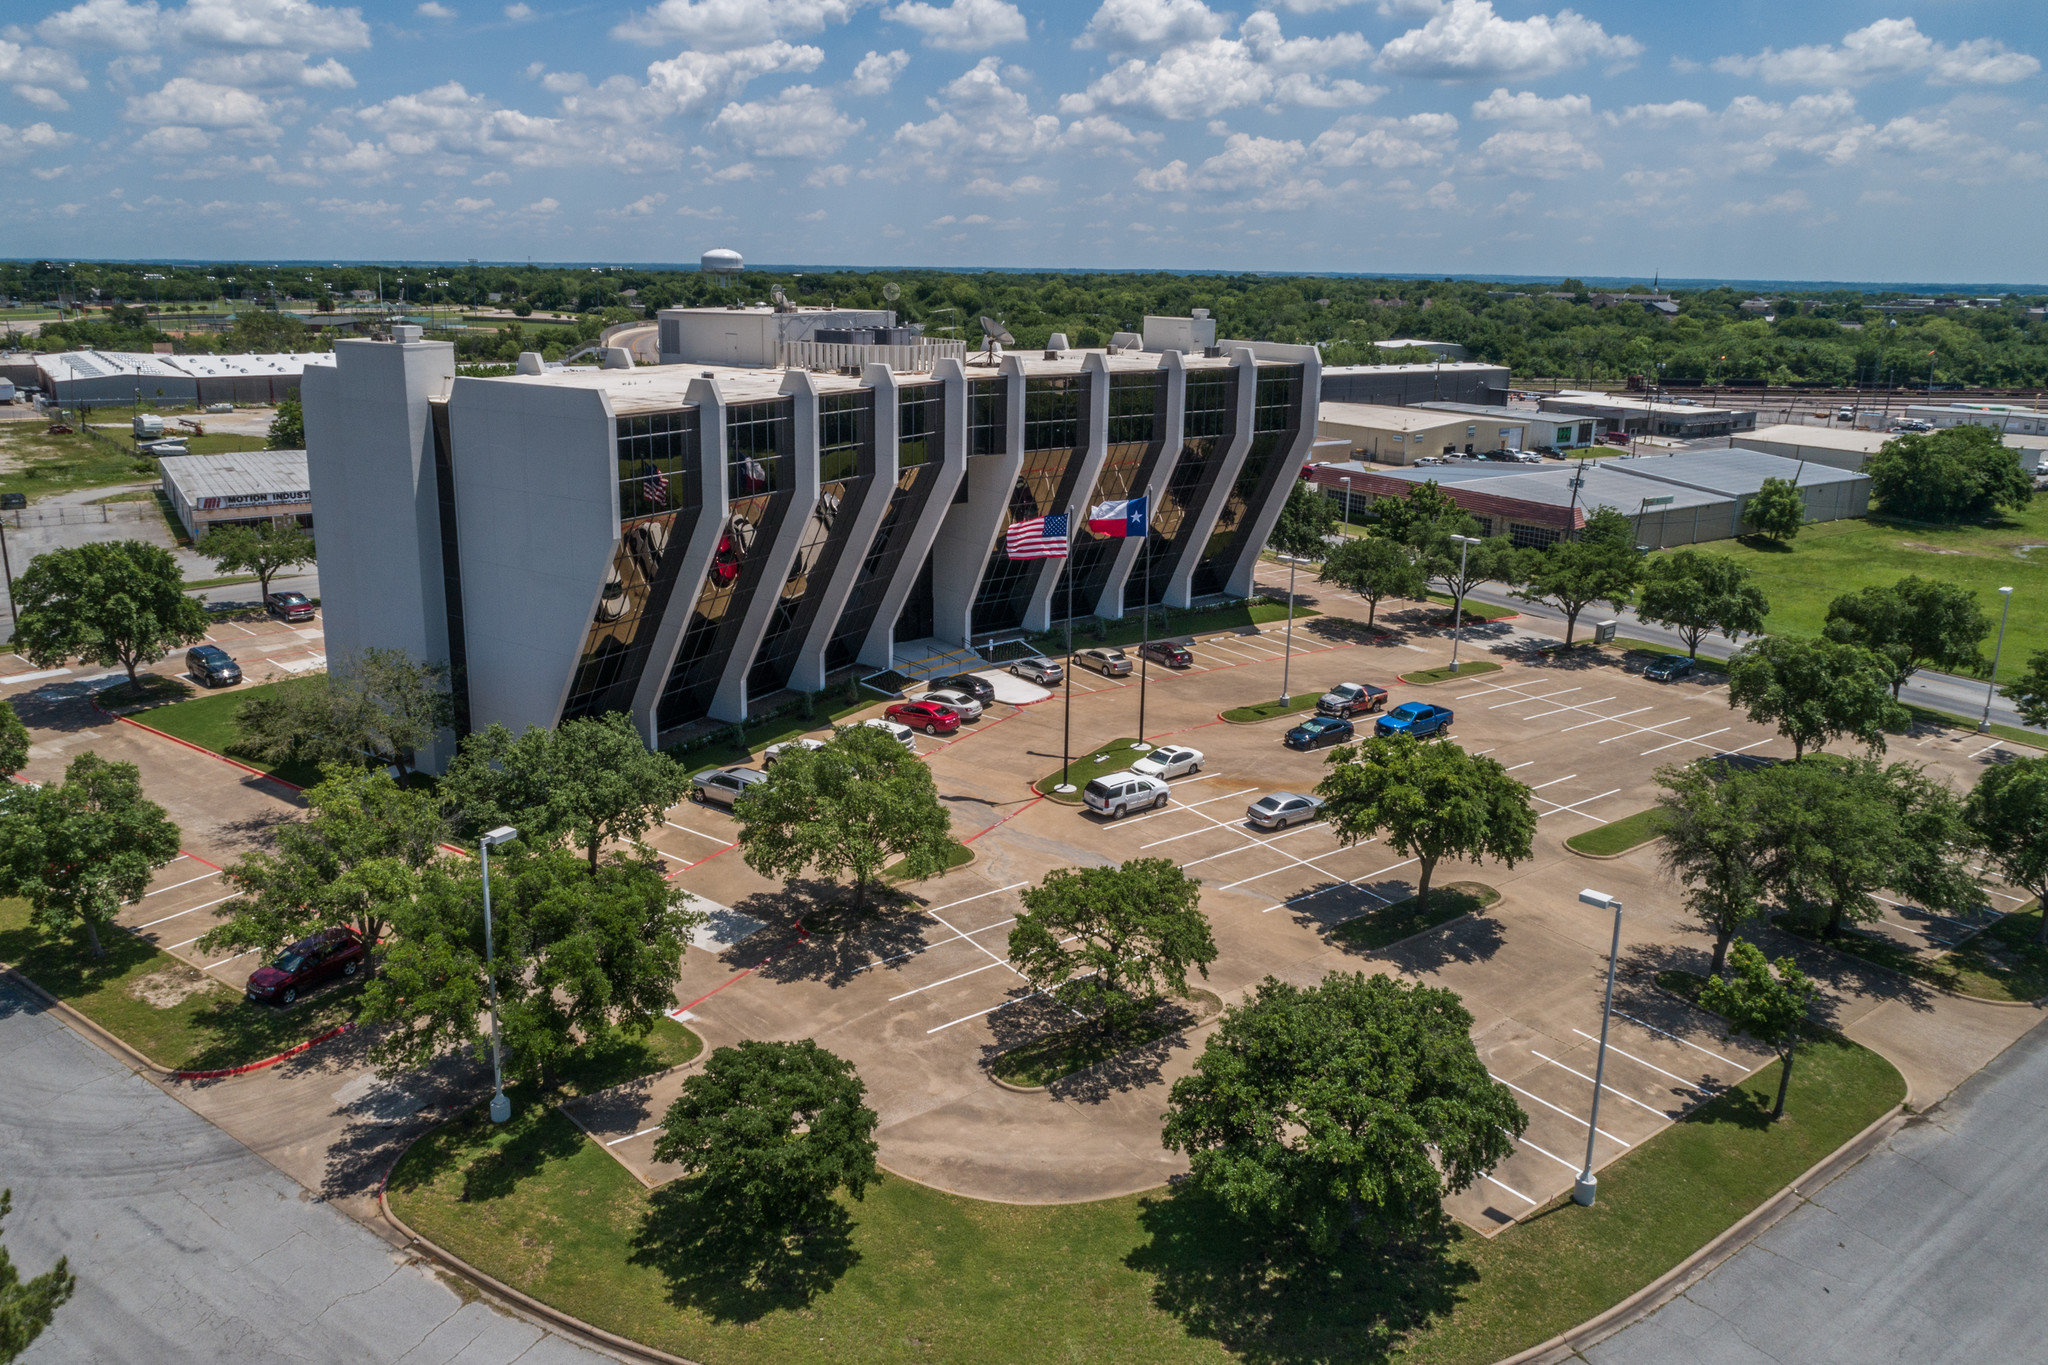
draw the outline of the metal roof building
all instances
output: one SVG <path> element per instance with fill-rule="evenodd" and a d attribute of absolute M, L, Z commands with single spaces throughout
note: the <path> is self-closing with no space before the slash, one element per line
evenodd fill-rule
<path fill-rule="evenodd" d="M 226 355 L 180 355 L 86 350 L 39 355 L 35 362 L 42 391 L 66 406 L 118 405 L 142 401 L 202 405 L 215 402 L 270 403 L 289 396 L 298 388 L 305 368 L 333 364 L 332 353 L 298 353 Z"/>
<path fill-rule="evenodd" d="M 291 518 L 308 528 L 312 526 L 312 499 L 306 451 L 290 450 L 162 457 L 157 461 L 165 493 L 185 530 L 196 540 L 213 526 L 224 524 L 254 524 Z"/>
<path fill-rule="evenodd" d="M 1620 472 L 1668 484 L 1722 495 L 1736 500 L 1740 512 L 1768 477 L 1795 482 L 1803 496 L 1809 523 L 1867 515 L 1871 479 L 1859 472 L 1740 447 L 1722 450 L 1698 450 L 1672 454 L 1623 457 L 1604 461 L 1606 466 Z"/>

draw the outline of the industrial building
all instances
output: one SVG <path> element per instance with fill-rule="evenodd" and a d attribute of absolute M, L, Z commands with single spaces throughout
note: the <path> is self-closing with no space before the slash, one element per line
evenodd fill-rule
<path fill-rule="evenodd" d="M 1410 465 L 1423 456 L 1478 453 L 1501 448 L 1523 449 L 1525 426 L 1519 422 L 1475 418 L 1420 405 L 1412 407 L 1325 401 L 1319 405 L 1316 427 L 1319 437 L 1344 441 L 1348 447 L 1346 458 L 1396 465 Z"/>
<path fill-rule="evenodd" d="M 1320 367 L 1315 348 L 1232 341 L 1195 351 L 1129 349 L 940 356 L 926 369 L 896 370 L 894 341 L 799 342 L 849 347 L 829 369 L 713 364 L 685 325 L 674 334 L 673 364 L 637 367 L 623 347 L 607 350 L 604 369 L 550 373 L 530 354 L 508 378 L 457 378 L 451 345 L 414 339 L 339 341 L 333 366 L 306 371 L 304 396 L 311 488 L 320 510 L 325 631 L 331 655 L 389 646 L 453 667 L 459 733 L 500 722 L 515 730 L 581 715 L 626 712 L 651 745 L 705 721 L 740 722 L 784 690 L 816 691 L 843 671 L 972 666 L 974 647 L 1076 616 L 1250 594 L 1258 556 L 1313 442 Z M 1013 523 L 1056 513 L 1080 514 L 1071 560 L 1010 559 L 1003 534 Z M 1152 502 L 1147 536 L 1110 539 L 1084 529 L 1090 506 L 1139 495 Z"/>
<path fill-rule="evenodd" d="M 253 525 L 290 519 L 309 530 L 314 526 L 307 454 L 301 450 L 159 457 L 157 462 L 164 492 L 185 532 L 196 541 L 218 525 Z"/>
<path fill-rule="evenodd" d="M 1320 397 L 1323 401 L 1401 406 L 1412 406 L 1426 402 L 1454 402 L 1490 405 L 1506 402 L 1511 376 L 1507 366 L 1477 362 L 1445 362 L 1420 364 L 1330 366 L 1323 368 Z"/>
<path fill-rule="evenodd" d="M 1428 402 L 1415 405 L 1442 412 L 1462 414 L 1483 423 L 1491 422 L 1503 426 L 1511 424 L 1521 427 L 1523 439 L 1513 448 L 1529 449 L 1547 446 L 1559 451 L 1593 444 L 1606 429 L 1608 423 L 1598 418 L 1580 417 L 1526 408 L 1449 402 Z"/>
<path fill-rule="evenodd" d="M 1843 428 L 1780 424 L 1757 429 L 1740 438 L 1743 447 L 1795 460 L 1802 460 L 1859 472 L 1873 455 L 1892 437 L 1885 433 Z"/>
<path fill-rule="evenodd" d="M 217 403 L 271 403 L 292 395 L 307 368 L 333 365 L 332 353 L 220 355 L 183 355 L 86 350 L 36 355 L 34 386 L 63 407 L 130 405 L 139 401 L 182 406 Z"/>
<path fill-rule="evenodd" d="M 1747 432 L 1756 428 L 1756 411 L 1709 407 L 1683 400 L 1655 401 L 1596 392 L 1567 390 L 1538 400 L 1541 411 L 1606 420 L 1611 430 L 1635 435 L 1656 435 L 1688 440 Z"/>
<path fill-rule="evenodd" d="M 2048 435 L 2048 412 L 2009 404 L 1977 403 L 1953 403 L 1948 405 L 1916 404 L 1904 408 L 1905 418 L 1926 422 L 1938 429 L 1964 425 L 1986 426 L 2004 433 L 2039 436 Z"/>

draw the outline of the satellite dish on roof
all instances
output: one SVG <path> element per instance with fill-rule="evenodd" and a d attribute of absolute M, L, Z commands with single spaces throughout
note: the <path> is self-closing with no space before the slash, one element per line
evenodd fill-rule
<path fill-rule="evenodd" d="M 999 346 L 1015 344 L 1013 335 L 1000 322 L 983 314 L 978 320 L 985 339 L 985 352 L 992 361 L 995 349 Z"/>
<path fill-rule="evenodd" d="M 892 282 L 884 285 L 882 292 L 884 299 L 892 303 L 898 300 L 901 295 L 900 287 Z"/>
<path fill-rule="evenodd" d="M 771 298 L 777 312 L 789 311 L 791 306 L 784 290 L 780 285 L 773 285 L 771 289 Z"/>

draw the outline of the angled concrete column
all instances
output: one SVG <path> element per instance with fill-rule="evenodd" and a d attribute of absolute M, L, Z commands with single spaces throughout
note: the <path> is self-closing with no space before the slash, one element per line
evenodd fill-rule
<path fill-rule="evenodd" d="M 869 668 L 884 669 L 894 667 L 895 625 L 952 508 L 954 498 L 966 473 L 966 378 L 961 361 L 948 357 L 937 362 L 932 373 L 944 390 L 939 469 L 934 474 L 935 481 L 925 501 L 874 622 L 858 650 L 857 662 Z M 955 643 L 965 643 L 964 627 L 956 640 L 946 633 L 940 636 Z"/>
<path fill-rule="evenodd" d="M 872 390 L 871 439 L 873 454 L 870 471 L 863 471 L 868 484 L 850 528 L 833 527 L 833 534 L 847 536 L 790 675 L 789 686 L 807 693 L 825 688 L 827 648 L 889 506 L 898 474 L 899 434 L 898 385 L 888 364 L 871 362 L 864 366 L 862 384 Z"/>
<path fill-rule="evenodd" d="M 1005 451 L 967 460 L 968 503 L 951 507 L 933 546 L 935 570 L 935 636 L 945 642 L 972 646 L 972 606 L 980 583 L 998 549 L 997 537 L 1023 462 L 1023 371 L 1018 357 L 1005 356 L 999 373 L 1005 382 Z"/>
<path fill-rule="evenodd" d="M 1085 397 L 1087 442 L 1066 508 L 1052 507 L 1048 514 L 1065 511 L 1070 515 L 1069 544 L 1073 544 L 1086 517 L 1095 487 L 1106 458 L 1106 433 L 1109 395 L 1108 372 L 1104 352 L 1090 351 L 1084 356 L 1082 372 L 1088 383 Z M 1026 628 L 1037 632 L 1047 629 L 1056 616 L 1064 620 L 1066 603 L 1052 600 L 1061 575 L 1070 559 L 1044 560 L 1023 619 Z M 1077 598 L 1075 604 L 1077 611 L 1086 604 Z"/>
<path fill-rule="evenodd" d="M 686 400 L 697 409 L 699 437 L 699 489 L 701 507 L 662 618 L 658 623 L 650 655 L 634 696 L 633 721 L 651 749 L 658 744 L 658 707 L 684 633 L 691 618 L 706 575 L 709 571 L 728 520 L 725 405 L 714 380 L 699 377 L 688 384 Z"/>
<path fill-rule="evenodd" d="M 1144 488 L 1133 490 L 1133 494 L 1148 497 L 1148 521 L 1157 514 L 1180 457 L 1184 438 L 1186 371 L 1181 351 L 1171 350 L 1161 354 L 1161 367 L 1166 376 L 1164 399 L 1166 410 L 1159 415 L 1160 454 Z M 1123 616 L 1126 587 L 1131 574 L 1140 570 L 1147 540 L 1127 540 L 1119 546 L 1103 591 L 1093 609 L 1096 615 L 1111 619 Z"/>
<path fill-rule="evenodd" d="M 1235 429 L 1215 478 L 1200 508 L 1189 514 L 1181 533 L 1184 547 L 1164 594 L 1166 606 L 1186 609 L 1192 602 L 1191 580 L 1203 556 L 1202 548 L 1210 537 L 1249 450 L 1256 397 L 1257 368 L 1255 356 L 1249 347 L 1233 347 L 1230 360 L 1237 373 Z"/>
<path fill-rule="evenodd" d="M 1226 591 L 1235 598 L 1252 596 L 1256 566 L 1273 527 L 1311 453 L 1315 438 L 1321 363 L 1319 352 L 1313 346 L 1283 348 L 1296 353 L 1292 358 L 1278 353 L 1284 349 L 1276 345 L 1264 347 L 1268 359 L 1293 359 L 1303 367 L 1303 377 L 1296 410 L 1297 431 L 1294 439 L 1281 457 L 1288 462 L 1263 505 L 1248 510 L 1248 525 L 1241 534 L 1236 561 L 1226 579 Z"/>

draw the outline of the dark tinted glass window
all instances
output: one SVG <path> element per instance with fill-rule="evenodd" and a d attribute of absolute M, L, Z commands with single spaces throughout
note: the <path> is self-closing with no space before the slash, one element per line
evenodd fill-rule
<path fill-rule="evenodd" d="M 972 379 L 968 380 L 968 456 L 1000 453 L 1007 449 L 1006 408 L 1007 380 L 1000 377 Z"/>
<path fill-rule="evenodd" d="M 617 419 L 621 522 L 639 517 L 696 508 L 700 501 L 700 443 L 695 408 L 669 412 L 638 414 Z"/>
<path fill-rule="evenodd" d="M 1084 443 L 1083 405 L 1086 389 L 1084 379 L 1077 377 L 1027 378 L 1025 388 L 1024 442 L 1026 452 L 1080 445 Z"/>

